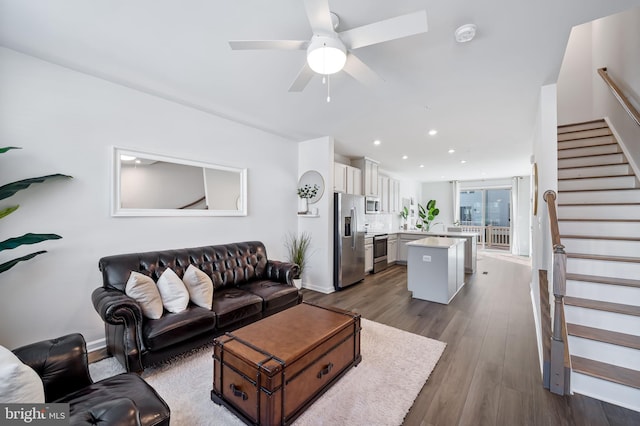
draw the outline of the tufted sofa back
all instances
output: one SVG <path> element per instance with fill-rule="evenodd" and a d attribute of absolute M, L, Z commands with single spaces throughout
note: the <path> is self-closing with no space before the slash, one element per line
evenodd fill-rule
<path fill-rule="evenodd" d="M 212 280 L 215 288 L 234 286 L 257 279 L 262 279 L 265 275 L 268 257 L 264 245 L 258 241 L 249 241 L 229 244 L 192 248 L 125 254 L 104 257 L 99 260 L 99 267 L 103 277 L 103 287 L 116 289 L 124 292 L 127 281 L 132 271 L 136 271 L 151 277 L 156 282 L 166 269 L 171 268 L 181 279 L 190 263 L 206 273 Z"/>

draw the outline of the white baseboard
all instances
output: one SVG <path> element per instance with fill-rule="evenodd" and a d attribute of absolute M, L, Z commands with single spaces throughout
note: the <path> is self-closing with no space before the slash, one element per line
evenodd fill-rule
<path fill-rule="evenodd" d="M 106 348 L 106 341 L 105 337 L 100 339 L 94 340 L 86 343 L 87 349 L 89 353 L 97 351 Z"/>
<path fill-rule="evenodd" d="M 319 292 L 324 294 L 328 294 L 332 293 L 336 291 L 333 287 L 329 288 L 325 287 L 317 286 L 311 283 L 308 283 L 304 282 L 303 284 L 303 288 Z"/>

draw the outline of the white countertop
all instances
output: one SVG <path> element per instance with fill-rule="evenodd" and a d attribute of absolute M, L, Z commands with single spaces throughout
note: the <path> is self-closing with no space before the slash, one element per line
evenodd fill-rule
<path fill-rule="evenodd" d="M 478 236 L 478 233 L 468 232 L 456 232 L 458 231 L 452 232 L 447 231 L 437 232 L 426 232 L 419 230 L 400 230 L 395 233 L 400 234 L 418 234 L 428 236 L 433 236 L 444 235 L 454 237 L 465 237 Z"/>
<path fill-rule="evenodd" d="M 466 240 L 457 238 L 436 237 L 430 236 L 432 237 L 428 237 L 407 243 L 407 246 L 427 247 L 436 248 L 443 248 L 447 249 L 452 247 L 458 244 L 466 242 L 464 241 Z"/>

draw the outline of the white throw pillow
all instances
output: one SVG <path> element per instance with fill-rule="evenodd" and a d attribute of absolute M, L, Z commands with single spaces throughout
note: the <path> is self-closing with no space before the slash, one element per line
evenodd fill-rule
<path fill-rule="evenodd" d="M 137 301 L 141 308 L 144 316 L 151 319 L 159 319 L 163 313 L 163 303 L 158 288 L 152 278 L 138 272 L 132 271 L 125 287 L 125 294 Z"/>
<path fill-rule="evenodd" d="M 211 309 L 214 289 L 212 281 L 206 273 L 193 265 L 189 265 L 183 277 L 183 281 L 188 291 L 191 302 L 198 306 L 209 309 Z"/>
<path fill-rule="evenodd" d="M 19 358 L 8 349 L 0 346 L 0 403 L 45 403 L 45 398 L 44 389 L 42 381 L 38 374 L 30 367 L 21 362 Z"/>
<path fill-rule="evenodd" d="M 189 294 L 183 282 L 171 268 L 167 268 L 163 273 L 158 280 L 157 285 L 164 306 L 169 312 L 176 313 L 184 311 L 189 303 Z"/>

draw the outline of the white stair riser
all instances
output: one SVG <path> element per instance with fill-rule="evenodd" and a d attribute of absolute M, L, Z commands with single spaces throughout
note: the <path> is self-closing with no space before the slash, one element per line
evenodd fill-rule
<path fill-rule="evenodd" d="M 605 164 L 622 164 L 627 162 L 626 157 L 621 152 L 616 154 L 604 155 L 600 156 L 571 158 L 562 159 L 558 159 L 558 168 L 561 169 L 572 167 L 576 167 L 591 166 Z"/>
<path fill-rule="evenodd" d="M 618 189 L 637 188 L 639 187 L 638 182 L 635 176 L 626 176 L 622 177 L 592 178 L 569 180 L 562 180 L 558 181 L 558 190 L 561 191 L 582 190 L 589 189 Z"/>
<path fill-rule="evenodd" d="M 616 278 L 637 279 L 640 277 L 640 263 L 632 262 L 618 262 L 601 260 L 574 258 L 567 258 L 567 272 L 577 274 L 601 276 L 607 276 Z"/>
<path fill-rule="evenodd" d="M 592 122 L 575 124 L 563 126 L 558 126 L 558 134 L 562 134 L 567 133 L 593 129 L 607 127 L 606 121 L 602 120 L 597 120 Z"/>
<path fill-rule="evenodd" d="M 582 239 L 562 238 L 561 242 L 565 247 L 566 253 L 575 253 L 599 255 L 618 256 L 628 257 L 631 256 L 636 256 L 640 257 L 640 241 L 612 240 Z"/>
<path fill-rule="evenodd" d="M 589 177 L 614 176 L 625 176 L 634 174 L 632 168 L 627 164 L 621 164 L 619 165 L 611 165 L 565 169 L 558 170 L 558 179 L 572 178 Z"/>
<path fill-rule="evenodd" d="M 568 140 L 562 141 L 558 141 L 558 149 L 561 150 L 581 147 L 601 145 L 607 144 L 616 143 L 616 141 L 612 135 L 606 135 L 608 136 L 603 136 L 584 139 Z"/>
<path fill-rule="evenodd" d="M 567 296 L 616 303 L 631 305 L 636 305 L 640 306 L 640 288 L 635 287 L 614 285 L 579 281 L 567 280 L 567 284 L 566 292 Z"/>
<path fill-rule="evenodd" d="M 567 192 L 560 192 L 558 195 L 558 200 L 559 208 L 563 208 L 562 204 L 593 203 L 599 204 L 612 203 L 640 203 L 640 190 L 624 190 L 620 191 L 589 191 Z"/>
<path fill-rule="evenodd" d="M 570 158 L 577 157 L 594 156 L 606 154 L 611 154 L 623 152 L 622 151 L 617 143 L 612 145 L 605 145 L 589 147 L 569 149 L 565 150 L 558 151 L 558 159 Z"/>
<path fill-rule="evenodd" d="M 565 314 L 567 323 L 575 324 L 633 335 L 637 335 L 640 331 L 640 317 L 610 312 L 565 305 Z"/>
<path fill-rule="evenodd" d="M 578 373 L 574 371 L 571 374 L 571 384 L 572 392 L 577 393 L 614 404 L 631 410 L 640 411 L 640 389 L 626 386 Z"/>
<path fill-rule="evenodd" d="M 611 131 L 607 126 L 602 128 L 598 128 L 589 130 L 585 130 L 577 132 L 565 133 L 558 134 L 558 141 L 563 141 L 575 139 L 588 138 L 602 136 L 607 135 L 611 135 Z"/>
<path fill-rule="evenodd" d="M 560 206 L 558 209 L 558 218 L 563 219 L 622 219 L 635 220 L 640 219 L 640 205 L 628 204 L 630 205 L 618 205 L 576 206 Z"/>
<path fill-rule="evenodd" d="M 569 336 L 569 342 L 570 354 L 585 358 L 635 370 L 640 370 L 640 350 L 593 340 L 583 338 L 575 336 Z"/>
<path fill-rule="evenodd" d="M 640 222 L 597 222 L 567 221 L 559 221 L 559 227 L 561 235 L 575 235 L 598 236 L 625 237 L 640 238 Z"/>

